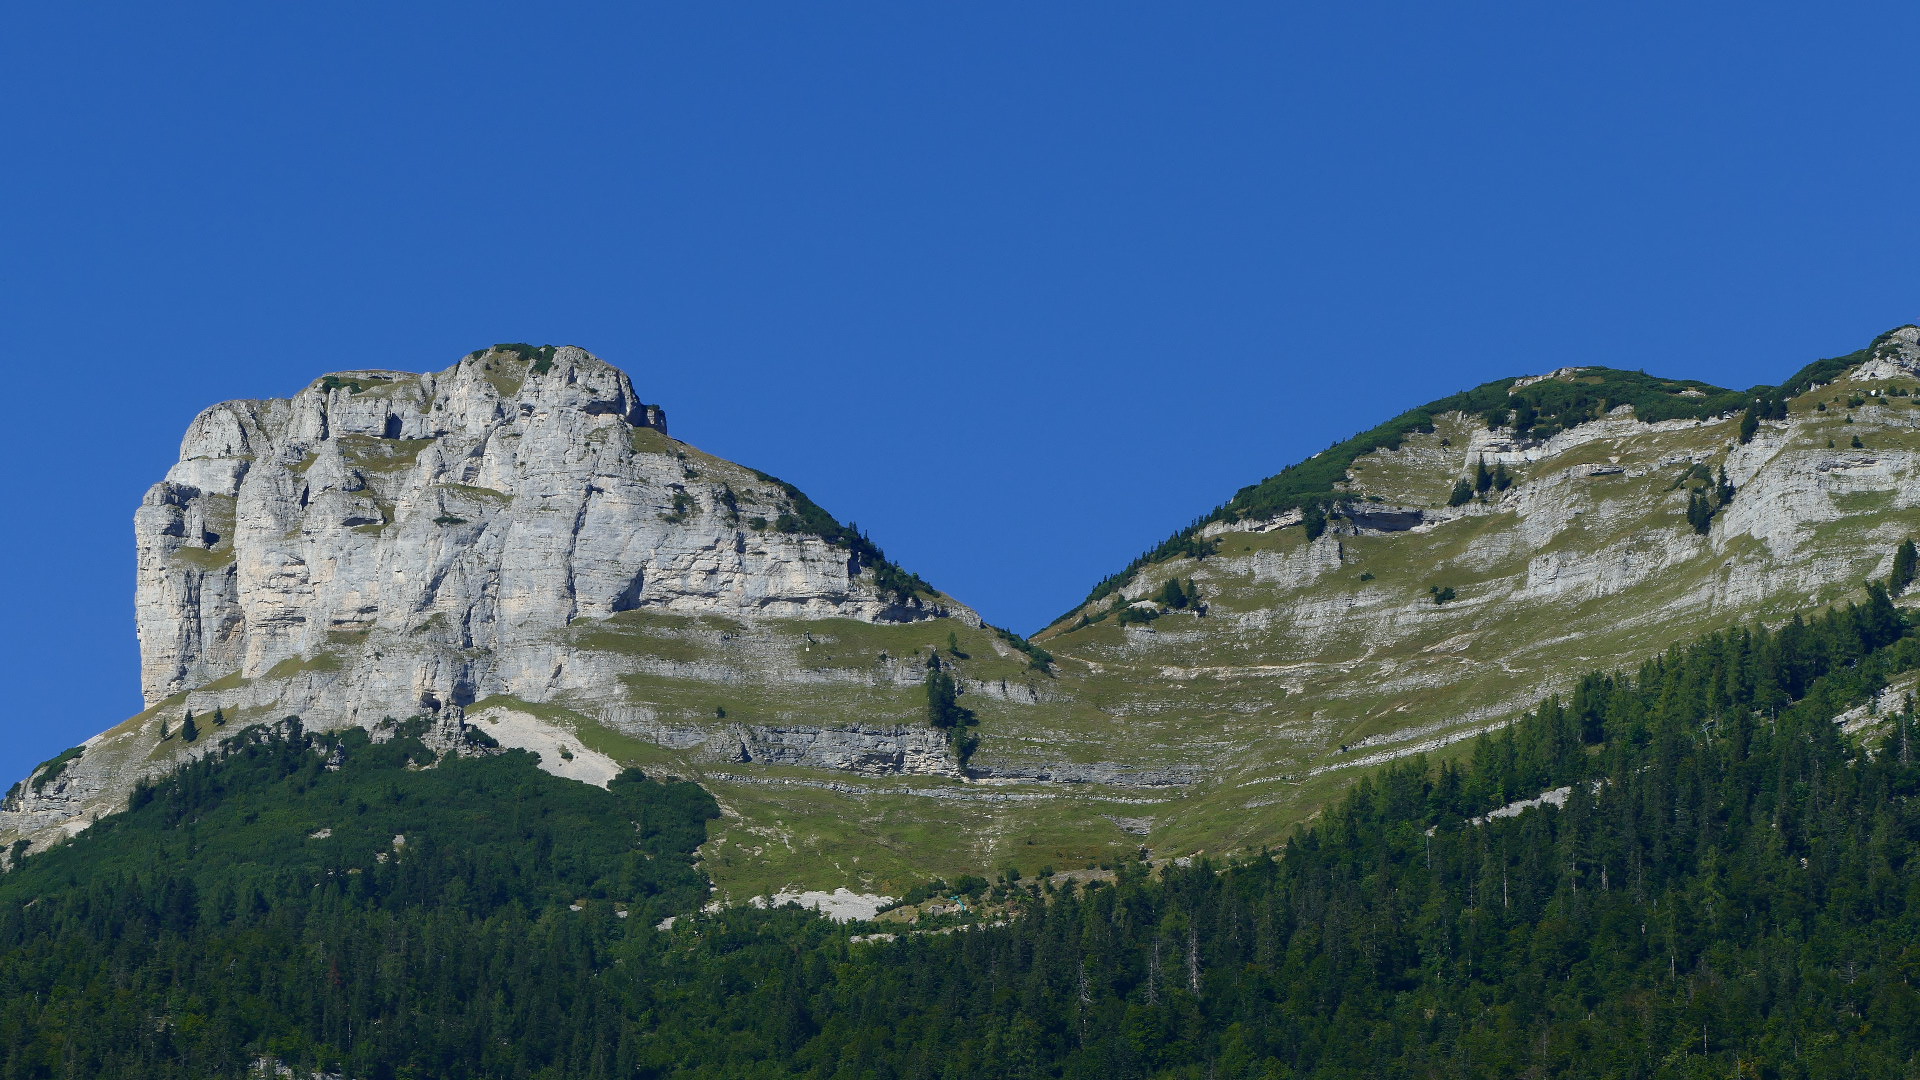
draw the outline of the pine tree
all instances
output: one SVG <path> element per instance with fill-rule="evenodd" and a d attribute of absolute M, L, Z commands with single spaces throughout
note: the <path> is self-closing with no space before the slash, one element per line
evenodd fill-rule
<path fill-rule="evenodd" d="M 1504 491 L 1511 487 L 1513 480 L 1503 463 L 1496 463 L 1492 478 L 1492 486 L 1494 490 Z"/>
<path fill-rule="evenodd" d="M 1514 407 L 1514 428 L 1517 434 L 1526 435 L 1530 430 L 1539 416 L 1534 404 L 1524 397 L 1511 398 L 1509 403 Z"/>
<path fill-rule="evenodd" d="M 1914 581 L 1916 574 L 1916 564 L 1920 562 L 1920 553 L 1911 539 L 1906 539 L 1897 547 L 1893 560 L 1892 568 L 1888 581 L 1888 590 L 1893 595 L 1900 595 Z"/>
<path fill-rule="evenodd" d="M 1483 457 L 1477 459 L 1473 484 L 1476 493 L 1484 494 L 1492 487 L 1493 477 L 1486 465 Z"/>
<path fill-rule="evenodd" d="M 1315 540 L 1325 532 L 1327 525 L 1327 517 L 1325 509 L 1317 503 L 1311 503 L 1303 508 L 1303 523 L 1306 536 L 1309 541 Z"/>
<path fill-rule="evenodd" d="M 927 717 L 930 726 L 947 734 L 948 740 L 961 760 L 965 761 L 976 741 L 964 730 L 977 722 L 975 713 L 957 703 L 958 689 L 955 680 L 939 667 L 937 658 L 930 660 L 925 686 Z"/>
<path fill-rule="evenodd" d="M 1696 533 L 1704 535 L 1708 533 L 1713 515 L 1713 508 L 1706 494 L 1698 489 L 1690 491 L 1687 512 L 1687 519 L 1691 527 Z"/>
<path fill-rule="evenodd" d="M 1158 597 L 1159 602 L 1170 608 L 1177 609 L 1185 608 L 1189 602 L 1189 598 L 1178 579 L 1170 578 L 1163 585 Z"/>
<path fill-rule="evenodd" d="M 1474 496 L 1474 490 L 1472 482 L 1468 479 L 1462 478 L 1456 482 L 1448 501 L 1448 507 L 1457 507 L 1471 501 Z"/>
<path fill-rule="evenodd" d="M 1761 403 L 1757 402 L 1748 407 L 1743 416 L 1740 424 L 1738 441 L 1742 445 L 1748 444 L 1757 432 Z"/>
<path fill-rule="evenodd" d="M 190 743 L 196 741 L 200 733 L 193 713 L 190 709 L 186 711 L 180 733 L 183 740 Z"/>

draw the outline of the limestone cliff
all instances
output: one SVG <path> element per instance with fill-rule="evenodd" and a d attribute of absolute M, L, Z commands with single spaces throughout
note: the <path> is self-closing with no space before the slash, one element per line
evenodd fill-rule
<path fill-rule="evenodd" d="M 773 480 L 668 441 L 661 409 L 641 403 L 626 374 L 575 347 L 546 354 L 491 350 L 430 375 L 360 370 L 329 375 L 289 399 L 226 402 L 207 409 L 189 427 L 178 462 L 148 494 L 135 518 L 143 688 L 149 704 L 220 679 L 257 680 L 283 666 L 310 668 L 297 687 L 272 686 L 274 702 L 314 719 L 354 720 L 414 709 L 432 711 L 503 693 L 536 701 L 598 675 L 572 668 L 553 635 L 576 621 L 642 609 L 748 617 L 847 617 L 900 622 L 958 610 L 940 597 L 883 587 L 858 551 L 806 531 L 795 494 Z"/>
<path fill-rule="evenodd" d="M 642 402 L 627 374 L 578 348 L 509 346 L 474 352 L 440 373 L 351 370 L 324 376 L 288 399 L 223 401 L 190 423 L 177 461 L 135 512 L 142 687 L 151 714 L 96 741 L 52 783 L 17 790 L 0 823 L 60 822 L 107 807 L 135 778 L 194 748 L 161 737 L 197 710 L 201 727 L 298 715 L 310 726 L 375 725 L 384 718 L 428 714 L 458 725 L 477 701 L 529 706 L 564 701 L 585 718 L 717 760 L 804 762 L 859 772 L 955 772 L 945 738 L 894 717 L 770 712 L 751 723 L 686 725 L 622 691 L 622 677 L 672 664 L 659 647 L 622 648 L 621 633 L 648 619 L 710 624 L 749 653 L 763 625 L 828 620 L 887 626 L 938 618 L 978 628 L 974 613 L 886 562 L 878 549 L 782 482 L 670 439 L 662 408 Z M 903 663 L 861 678 L 917 687 L 924 673 Z M 709 667 L 693 675 L 722 687 L 740 673 Z M 778 672 L 794 665 L 764 654 L 759 663 Z"/>

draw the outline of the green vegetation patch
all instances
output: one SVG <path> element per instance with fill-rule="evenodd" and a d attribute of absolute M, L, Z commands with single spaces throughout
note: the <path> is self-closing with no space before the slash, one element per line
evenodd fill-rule
<path fill-rule="evenodd" d="M 533 346 L 527 343 L 504 343 L 493 345 L 489 352 L 514 356 L 528 365 L 529 370 L 535 374 L 544 374 L 551 369 L 553 358 L 557 350 L 552 345 Z"/>
<path fill-rule="evenodd" d="M 208 548 L 184 547 L 175 550 L 170 557 L 174 561 L 203 572 L 219 570 L 233 565 L 236 560 L 236 554 L 230 542 Z"/>
<path fill-rule="evenodd" d="M 416 439 L 389 439 L 357 434 L 341 435 L 336 441 L 345 460 L 356 468 L 371 472 L 396 472 L 413 466 L 422 450 L 436 440 L 430 438 Z"/>
<path fill-rule="evenodd" d="M 325 375 L 316 382 L 321 390 L 329 392 L 344 389 L 352 395 L 357 395 L 375 387 L 390 383 L 394 380 L 389 376 L 366 373 L 360 373 L 351 375 L 333 374 Z"/>
<path fill-rule="evenodd" d="M 703 866 L 734 902 L 801 884 L 811 887 L 835 878 L 859 890 L 898 896 L 933 875 L 953 880 L 969 875 L 995 876 L 1003 867 L 1014 866 L 1031 878 L 1044 866 L 1079 868 L 1124 857 L 1137 849 L 1139 841 L 1104 816 L 1109 806 L 1087 800 L 1052 798 L 1027 801 L 959 801 L 907 794 L 903 788 L 928 786 L 926 779 L 869 781 L 819 770 L 765 769 L 764 784 L 710 775 L 702 780 L 730 811 L 727 817 L 712 826 L 714 840 L 702 849 Z"/>
<path fill-rule="evenodd" d="M 496 501 L 511 501 L 513 497 L 508 494 L 492 488 L 449 482 L 444 482 L 433 485 L 451 492 L 475 498 Z"/>
<path fill-rule="evenodd" d="M 343 659 L 337 654 L 330 651 L 322 651 L 311 657 L 292 656 L 282 660 L 268 670 L 265 677 L 271 679 L 282 679 L 309 672 L 324 673 L 338 672 L 343 669 Z"/>

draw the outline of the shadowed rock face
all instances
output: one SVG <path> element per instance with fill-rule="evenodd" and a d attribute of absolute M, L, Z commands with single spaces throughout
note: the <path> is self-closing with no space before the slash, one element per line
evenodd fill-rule
<path fill-rule="evenodd" d="M 192 421 L 177 464 L 149 492 L 135 517 L 143 690 L 149 704 L 217 680 L 273 680 L 227 700 L 300 712 L 312 723 L 364 723 L 505 694 L 536 702 L 616 675 L 557 642 L 556 633 L 577 620 L 642 609 L 705 615 L 907 621 L 964 609 L 886 593 L 856 553 L 811 534 L 777 528 L 793 501 L 776 482 L 667 439 L 663 411 L 640 402 L 627 375 L 576 347 L 526 354 L 503 349 L 473 354 L 442 373 L 358 371 L 328 375 L 289 399 L 222 402 Z"/>

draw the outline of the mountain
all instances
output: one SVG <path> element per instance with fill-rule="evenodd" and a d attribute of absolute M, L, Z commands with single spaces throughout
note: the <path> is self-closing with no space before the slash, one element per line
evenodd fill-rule
<path fill-rule="evenodd" d="M 919 920 L 841 926 L 793 908 L 692 910 L 703 892 L 690 856 L 715 805 L 698 786 L 623 773 L 604 790 L 543 774 L 532 755 L 471 742 L 437 751 L 425 719 L 332 734 L 259 724 L 134 796 L 130 809 L 0 874 L 0 1077 L 186 1078 L 284 1076 L 363 1078 L 1053 1077 L 1176 1080 L 1204 1077 L 1907 1077 L 1920 1057 L 1914 938 L 1920 931 L 1920 782 L 1913 695 L 1920 639 L 1879 582 L 1861 602 L 1678 645 L 1629 676 L 1587 672 L 1569 699 L 1544 699 L 1460 763 L 1413 757 L 1358 783 L 1280 851 L 1223 861 L 1119 859 L 1109 871 L 932 883 Z"/>
<path fill-rule="evenodd" d="M 1920 328 L 1895 329 L 1854 354 L 1818 362 L 1778 385 L 1738 392 L 1611 369 L 1581 368 L 1492 383 L 1419 408 L 1242 492 L 1096 589 L 1084 603 L 1038 636 L 1080 701 L 1104 714 L 1099 726 L 1063 723 L 1045 734 L 1059 744 L 1126 745 L 1131 763 L 1207 778 L 1153 812 L 1148 844 L 1172 851 L 1272 844 L 1366 766 L 1444 746 L 1497 726 L 1545 691 L 1568 688 L 1581 671 L 1630 669 L 1696 633 L 1766 621 L 1859 594 L 1862 581 L 1887 575 L 1896 546 L 1920 527 Z M 1173 581 L 1185 606 L 1166 603 Z"/>
<path fill-rule="evenodd" d="M 210 736 L 295 714 L 311 729 L 371 728 L 387 718 L 429 717 L 443 742 L 481 721 L 498 742 L 539 750 L 549 771 L 604 786 L 626 761 L 776 761 L 829 768 L 959 774 L 948 738 L 909 720 L 925 674 L 914 648 L 962 632 L 981 653 L 1025 657 L 982 629 L 979 616 L 888 561 L 878 548 L 780 480 L 707 455 L 668 436 L 662 408 L 642 403 L 627 375 L 579 349 L 509 345 L 476 352 L 437 374 L 355 370 L 325 375 L 289 399 L 225 402 L 203 411 L 188 428 L 178 461 L 145 497 L 135 519 L 143 688 L 149 708 L 34 777 L 8 800 L 0 827 L 31 839 L 78 827 L 121 804 L 132 784 L 212 745 L 185 735 L 187 717 Z"/>
<path fill-rule="evenodd" d="M 496 345 L 435 374 L 359 371 L 329 374 L 289 399 L 219 404 L 193 421 L 176 464 L 137 512 L 145 712 L 33 771 L 0 807 L 0 837 L 39 850 L 123 805 L 138 784 L 207 754 L 229 733 L 297 714 L 309 732 L 343 732 L 422 717 L 422 745 L 444 749 L 486 740 L 536 752 L 544 771 L 608 787 L 626 766 L 696 780 L 719 801 L 700 863 L 726 897 L 837 887 L 897 895 L 929 877 L 1113 863 L 1145 847 L 1159 857 L 1276 845 L 1367 769 L 1422 750 L 1447 754 L 1590 670 L 1625 670 L 1711 630 L 1779 620 L 1852 597 L 1920 527 L 1920 330 L 1907 326 L 1779 384 L 1738 391 L 1596 367 L 1500 381 L 1415 409 L 1243 491 L 1109 580 L 1032 642 L 990 627 L 783 482 L 677 442 L 624 374 L 579 349 Z"/>

